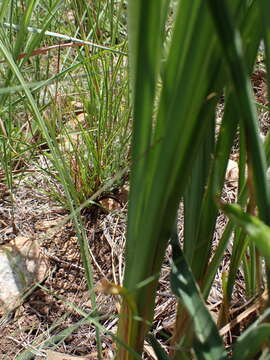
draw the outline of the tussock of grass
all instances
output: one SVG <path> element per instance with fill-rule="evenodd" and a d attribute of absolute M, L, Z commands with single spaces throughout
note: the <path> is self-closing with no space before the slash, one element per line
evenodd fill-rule
<path fill-rule="evenodd" d="M 160 358 L 187 358 L 196 353 L 199 358 L 225 358 L 224 343 L 235 360 L 244 349 L 247 358 L 267 349 L 261 344 L 268 338 L 269 325 L 259 323 L 268 315 L 267 310 L 255 325 L 245 330 L 259 313 L 264 312 L 267 291 L 261 296 L 261 289 L 269 286 L 267 241 L 262 242 L 257 234 L 268 236 L 269 209 L 266 164 L 270 166 L 268 98 L 267 89 L 269 60 L 260 50 L 254 70 L 259 45 L 264 37 L 266 56 L 269 50 L 269 24 L 262 11 L 270 8 L 266 0 L 221 2 L 197 0 L 172 1 L 168 0 L 130 1 L 127 12 L 127 1 L 44 0 L 14 1 L 5 0 L 0 6 L 0 169 L 0 245 L 19 234 L 40 239 L 42 255 L 50 262 L 51 272 L 41 285 L 30 290 L 23 305 L 1 318 L 2 339 L 0 349 L 7 358 L 30 359 L 36 354 L 44 357 L 46 348 L 55 347 L 65 353 L 89 356 L 96 359 L 111 358 L 116 354 L 117 359 L 154 358 L 153 348 Z M 226 171 L 228 160 L 237 162 L 237 178 L 231 179 Z M 104 295 L 99 284 L 105 278 L 107 286 L 121 296 Z M 238 202 L 248 214 L 225 203 Z M 152 334 L 147 345 L 145 338 L 149 328 Z M 252 347 L 245 346 L 251 339 L 255 340 Z M 177 230 L 174 224 L 178 212 Z M 233 337 L 238 337 L 233 349 Z M 127 192 L 130 200 L 127 209 Z"/>

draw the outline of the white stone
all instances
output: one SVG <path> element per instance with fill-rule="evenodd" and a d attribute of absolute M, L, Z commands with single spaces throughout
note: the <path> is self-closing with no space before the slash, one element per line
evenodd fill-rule
<path fill-rule="evenodd" d="M 44 280 L 48 268 L 46 260 L 41 255 L 38 242 L 32 239 L 25 237 L 19 236 L 9 243 L 0 247 L 0 313 L 4 313 L 7 311 L 11 311 L 17 304 L 25 290 L 27 289 L 36 282 Z"/>

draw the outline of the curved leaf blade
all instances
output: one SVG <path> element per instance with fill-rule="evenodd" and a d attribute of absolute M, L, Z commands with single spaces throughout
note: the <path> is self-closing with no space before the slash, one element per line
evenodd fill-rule
<path fill-rule="evenodd" d="M 202 297 L 196 284 L 191 271 L 186 261 L 183 253 L 179 245 L 177 234 L 174 234 L 172 238 L 172 243 L 173 257 L 171 275 L 171 285 L 173 293 L 181 299 L 189 313 L 193 321 L 194 331 L 197 338 L 196 352 L 200 351 L 200 358 L 209 360 L 224 359 L 226 358 L 226 354 L 216 326 L 208 310 L 204 304 Z"/>

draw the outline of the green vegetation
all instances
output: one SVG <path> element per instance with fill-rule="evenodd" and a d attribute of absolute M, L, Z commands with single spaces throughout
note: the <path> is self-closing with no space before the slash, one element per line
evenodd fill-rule
<path fill-rule="evenodd" d="M 0 4 L 0 50 L 4 61 L 0 64 L 2 88 L 0 92 L 0 165 L 9 188 L 13 189 L 16 174 L 22 174 L 33 166 L 61 185 L 62 193 L 51 188 L 51 195 L 68 209 L 76 230 L 93 310 L 90 315 L 76 308 L 84 320 L 96 326 L 97 358 L 102 359 L 102 340 L 99 332 L 105 331 L 98 313 L 88 239 L 80 213 L 82 209 L 89 206 L 104 189 L 108 191 L 121 182 L 130 170 L 129 179 L 130 184 L 124 276 L 123 284 L 103 282 L 103 292 L 120 295 L 122 300 L 117 335 L 110 333 L 117 345 L 116 359 L 141 359 L 145 338 L 152 346 L 158 359 L 225 359 L 228 355 L 234 359 L 253 359 L 255 355 L 265 360 L 270 357 L 269 340 L 270 334 L 268 297 L 256 321 L 242 332 L 228 352 L 218 331 L 230 321 L 230 306 L 238 269 L 243 266 L 246 299 L 261 295 L 264 289 L 269 292 L 270 282 L 269 264 L 270 260 L 270 193 L 266 173 L 270 163 L 270 136 L 261 142 L 258 114 L 250 80 L 262 39 L 265 45 L 265 63 L 270 84 L 270 8 L 268 0 L 192 0 L 171 1 L 167 0 L 127 1 L 100 0 L 96 1 L 21 1 L 14 2 L 6 0 Z M 171 248 L 171 291 L 177 298 L 176 318 L 168 354 L 162 347 L 151 328 L 155 310 L 155 302 L 161 268 L 167 248 Z M 229 242 L 233 242 L 229 270 L 223 273 L 223 297 L 217 322 L 213 321 L 205 304 Z M 236 205 L 225 204 L 222 197 L 227 164 L 237 135 L 239 140 L 238 157 L 239 175 Z M 230 218 L 214 250 L 213 241 L 219 210 Z M 184 206 L 184 233 L 179 242 L 177 215 L 181 200 Z M 216 113 L 222 102 L 224 106 L 221 124 Z"/>

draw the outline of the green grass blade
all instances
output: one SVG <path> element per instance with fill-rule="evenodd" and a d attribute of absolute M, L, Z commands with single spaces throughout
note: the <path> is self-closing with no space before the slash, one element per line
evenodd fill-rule
<path fill-rule="evenodd" d="M 216 78 L 216 70 L 220 64 L 219 50 L 211 21 L 206 4 L 199 1 L 194 2 L 182 1 L 179 5 L 170 51 L 167 62 L 164 67 L 162 87 L 156 123 L 156 127 L 153 142 L 150 138 L 148 150 L 145 133 L 150 133 L 148 119 L 146 124 L 139 126 L 143 118 L 135 116 L 136 132 L 135 138 L 143 142 L 139 146 L 149 151 L 141 158 L 132 157 L 142 164 L 133 167 L 139 169 L 133 178 L 137 177 L 131 185 L 127 249 L 127 266 L 125 276 L 125 285 L 130 291 L 134 291 L 135 300 L 138 304 L 138 309 L 140 316 L 149 320 L 153 317 L 154 294 L 157 284 L 157 279 L 170 232 L 173 225 L 179 199 L 183 192 L 187 181 L 192 162 L 209 128 L 209 122 L 199 120 L 207 105 L 213 110 L 210 101 L 203 105 Z M 138 95 L 138 102 L 135 101 L 135 108 L 140 107 L 138 114 L 145 110 L 146 101 L 140 87 Z M 151 285 L 136 291 L 136 284 L 154 276 L 155 279 Z M 141 329 L 139 343 L 142 343 L 142 338 L 145 330 Z M 198 33 L 195 29 L 202 27 L 204 31 Z M 182 26 L 187 21 L 188 29 Z M 181 91 L 185 85 L 185 94 Z M 137 148 L 134 154 L 140 153 Z M 144 298 L 148 300 L 146 307 Z M 146 75 L 142 81 L 147 81 Z M 162 218 L 164 223 L 159 223 Z M 153 70 L 157 65 L 153 64 Z"/>
<path fill-rule="evenodd" d="M 147 337 L 147 339 L 150 344 L 153 348 L 155 352 L 156 356 L 158 360 L 168 360 L 170 359 L 166 353 L 163 349 L 160 344 L 152 334 L 149 334 Z"/>
<path fill-rule="evenodd" d="M 264 255 L 267 262 L 268 266 L 270 265 L 270 228 L 265 224 L 258 218 L 250 215 L 250 214 L 244 212 L 239 205 L 221 204 L 221 209 L 238 224 L 242 226 L 249 236 L 255 243 L 259 250 Z"/>
<path fill-rule="evenodd" d="M 246 359 L 244 360 L 254 359 L 256 354 L 262 350 L 266 343 L 269 343 L 270 337 L 270 324 L 264 324 L 254 328 L 250 331 L 246 331 L 238 338 L 236 343 L 233 349 L 233 353 L 232 360 L 239 360 Z"/>
<path fill-rule="evenodd" d="M 270 313 L 270 309 L 267 309 L 259 318 L 242 333 L 236 341 L 236 343 L 233 348 L 234 350 L 232 360 L 239 360 L 246 357 L 241 357 L 241 351 L 242 355 L 246 353 L 248 357 L 252 352 L 254 350 L 257 352 L 262 344 L 263 340 L 264 336 L 269 337 L 269 324 L 261 324 L 265 319 L 269 317 Z M 256 338 L 256 328 L 263 327 L 257 334 L 258 338 L 257 339 L 258 341 L 253 342 L 252 335 L 253 333 Z M 267 327 L 263 330 L 264 325 Z M 252 346 L 249 345 L 252 344 Z M 261 341 L 262 338 L 262 343 Z"/>
<path fill-rule="evenodd" d="M 197 229 L 198 236 L 195 247 L 196 249 L 194 257 L 195 261 L 191 263 L 196 279 L 201 283 L 200 278 L 205 272 L 209 261 L 211 244 L 213 238 L 216 220 L 218 214 L 215 199 L 217 195 L 220 196 L 223 186 L 227 163 L 237 128 L 238 118 L 235 114 L 237 113 L 236 109 L 237 105 L 233 91 L 227 89 L 228 97 L 226 101 L 224 113 L 220 131 L 213 157 L 214 159 L 209 179 L 202 204 L 202 210 L 201 211 L 202 215 L 198 231 Z M 250 73 L 253 67 L 261 35 L 261 30 L 258 3 L 254 2 L 250 7 L 246 13 L 241 27 L 241 31 L 246 49 L 247 60 Z M 210 93 L 216 91 L 224 81 L 224 72 L 220 71 L 214 86 Z M 233 11 L 240 5 L 235 2 Z M 203 214 L 208 213 L 206 218 Z"/>
<path fill-rule="evenodd" d="M 202 290 L 203 288 L 203 294 L 204 298 L 207 298 L 211 289 L 212 283 L 215 277 L 217 270 L 220 265 L 223 256 L 228 244 L 229 240 L 234 228 L 234 225 L 231 220 L 227 225 L 223 233 L 213 257 L 207 268 L 203 281 Z"/>
<path fill-rule="evenodd" d="M 202 204 L 201 217 L 199 225 L 196 249 L 191 264 L 195 277 L 198 281 L 203 276 L 209 260 L 212 240 L 218 211 L 215 202 L 215 197 L 220 196 L 223 185 L 230 151 L 237 128 L 237 122 L 234 115 L 233 98 L 229 97 L 228 103 L 225 107 L 224 117 L 221 125 L 221 129 L 216 146 L 216 149 L 214 153 L 214 161 Z M 203 215 L 207 213 L 207 218 Z"/>
<path fill-rule="evenodd" d="M 25 38 L 27 33 L 27 28 L 29 24 L 35 8 L 38 4 L 40 0 L 28 0 L 25 9 L 25 11 L 22 17 L 20 25 L 20 30 L 17 34 L 17 36 L 14 47 L 13 54 L 14 59 L 18 59 L 17 58 L 25 42 Z"/>
<path fill-rule="evenodd" d="M 53 157 L 54 164 L 60 175 L 60 178 L 64 188 L 71 212 L 75 214 L 74 209 L 74 203 L 79 206 L 74 186 L 68 170 L 63 159 L 53 132 L 50 132 L 50 128 L 46 122 L 42 117 L 30 91 L 25 82 L 12 56 L 0 39 L 0 50 L 5 57 L 12 71 L 22 86 L 35 119 L 45 138 Z M 86 233 L 79 217 L 74 215 L 73 219 L 77 233 L 83 262 L 86 274 L 86 278 L 89 290 L 90 298 L 94 309 L 96 309 L 96 305 L 95 294 L 92 290 L 94 286 L 93 283 L 93 279 L 91 261 L 89 254 L 89 247 L 88 240 Z M 97 337 L 97 341 L 99 356 L 101 359 L 101 345 L 99 333 L 99 329 L 96 327 Z"/>
<path fill-rule="evenodd" d="M 230 301 L 236 277 L 237 271 L 239 267 L 243 257 L 248 245 L 248 240 L 245 233 L 240 229 L 238 229 L 235 233 L 233 246 L 231 259 L 230 262 L 230 268 L 228 278 L 227 288 L 226 293 L 228 302 Z"/>
<path fill-rule="evenodd" d="M 247 245 L 245 239 L 245 235 L 241 229 L 237 229 L 235 233 L 235 237 L 233 247 L 232 255 L 230 263 L 230 267 L 227 285 L 227 289 L 226 293 L 228 298 L 227 300 L 229 303 L 231 296 L 236 276 L 237 271 L 246 247 Z M 267 166 L 270 166 L 270 135 L 269 133 L 264 143 L 264 150 L 266 155 L 267 161 Z M 246 205 L 247 197 L 247 188 L 245 184 L 240 194 L 238 199 L 238 203 L 242 206 Z M 231 226 L 233 220 L 230 220 L 227 226 Z"/>
<path fill-rule="evenodd" d="M 125 285 L 130 291 L 134 291 L 135 301 L 138 302 L 139 315 L 151 321 L 153 314 L 154 299 L 158 276 L 170 233 L 173 225 L 179 199 L 184 188 L 191 161 L 199 147 L 203 135 L 208 127 L 208 122 L 200 123 L 198 116 L 201 109 L 201 104 L 207 96 L 207 92 L 210 87 L 208 75 L 209 71 L 213 71 L 211 52 L 215 50 L 215 37 L 211 38 L 211 51 L 207 52 L 203 49 L 209 49 L 209 37 L 212 33 L 212 27 L 201 14 L 199 1 L 191 3 L 183 0 L 180 6 L 176 22 L 168 63 L 165 67 L 164 81 L 158 113 L 157 126 L 154 139 L 147 139 L 146 133 L 151 135 L 152 121 L 154 106 L 152 106 L 151 118 L 146 117 L 142 125 L 143 118 L 139 114 L 149 113 L 149 93 L 141 90 L 151 87 L 142 83 L 147 81 L 152 84 L 153 76 L 149 78 L 149 73 L 142 78 L 143 73 L 149 61 L 144 53 L 138 50 L 143 56 L 139 76 L 141 80 L 135 93 L 134 107 L 139 109 L 134 111 L 134 129 L 136 133 L 133 138 L 133 164 L 129 210 L 127 252 L 127 263 L 125 275 Z M 192 41 L 186 44 L 186 29 L 182 26 L 182 22 L 194 17 L 190 30 Z M 133 337 L 136 342 L 142 346 L 144 334 L 147 327 L 141 323 L 142 328 Z M 135 291 L 136 285 L 154 276 L 154 280 L 150 285 Z M 176 78 L 177 82 L 173 82 L 173 70 L 170 65 L 180 63 Z M 205 20 L 206 32 L 197 33 L 195 24 L 199 27 Z M 183 50 L 179 43 L 178 39 L 183 39 L 186 50 L 186 56 L 182 59 Z M 181 96 L 183 87 L 189 81 L 188 95 Z M 154 32 L 145 32 L 150 36 L 155 37 Z M 186 133 L 179 137 L 184 127 Z M 125 328 L 120 319 L 120 328 Z M 205 16 L 206 7 L 202 5 Z M 139 42 L 137 46 L 146 46 Z M 198 64 L 204 64 L 202 69 Z M 183 13 L 184 8 L 189 11 Z M 155 62 L 152 69 L 156 69 Z M 164 223 L 159 223 L 162 218 Z M 147 153 L 141 153 L 145 149 Z"/>
<path fill-rule="evenodd" d="M 22 60 L 21 63 L 25 63 L 28 59 L 31 52 L 37 48 L 41 43 L 44 36 L 44 34 L 50 25 L 52 21 L 57 13 L 61 8 L 63 1 L 61 0 L 55 0 L 52 5 L 48 13 L 44 19 L 43 18 L 43 23 L 42 32 L 35 33 L 31 35 L 25 45 L 25 49 L 24 52 L 29 56 L 25 56 Z M 27 30 L 27 25 L 26 27 L 26 32 Z"/>
<path fill-rule="evenodd" d="M 131 199 L 135 193 L 138 201 L 130 201 L 128 217 L 133 220 L 128 222 L 128 232 L 135 232 L 137 225 L 130 229 L 130 224 L 137 224 L 138 211 L 136 209 L 142 201 L 140 194 L 142 189 L 147 169 L 147 154 L 151 148 L 152 122 L 156 82 L 161 58 L 161 45 L 159 33 L 161 32 L 160 26 L 161 18 L 161 1 L 156 2 L 148 1 L 146 7 L 144 2 L 141 1 L 129 2 L 128 12 L 129 16 L 129 40 L 130 52 L 131 74 L 131 81 L 133 85 L 134 118 L 132 146 L 132 154 L 133 160 L 131 182 Z"/>
<path fill-rule="evenodd" d="M 156 69 L 160 67 L 160 56 L 153 58 L 148 52 L 151 46 L 158 55 L 159 47 L 154 32 L 145 29 L 152 29 L 157 20 L 152 23 L 147 21 L 150 4 L 146 7 L 146 13 L 142 11 L 143 5 L 139 2 L 130 2 L 130 14 L 134 14 L 135 18 L 130 19 L 131 61 L 134 90 L 134 126 L 131 181 L 126 259 L 127 259 L 124 283 L 125 287 L 133 294 L 139 315 L 146 323 L 135 324 L 132 333 L 134 346 L 141 352 L 144 335 L 147 330 L 147 324 L 152 321 L 156 287 L 162 261 L 174 221 L 179 201 L 185 189 L 193 163 L 210 128 L 209 123 L 213 118 L 217 95 L 227 81 L 223 72 L 216 88 L 216 74 L 221 64 L 220 49 L 206 2 L 197 0 L 193 2 L 182 0 L 179 5 L 168 56 L 162 69 L 161 93 L 155 98 L 155 81 L 157 81 Z M 263 156 L 256 133 L 252 138 L 255 143 L 255 149 L 261 157 L 256 171 L 261 175 L 263 169 Z M 249 113 L 252 106 L 245 112 L 250 116 L 247 122 L 249 132 L 254 130 L 256 117 Z M 126 315 L 123 310 L 120 321 L 120 331 L 127 333 Z M 231 7 L 237 15 L 236 10 L 240 7 L 246 8 L 246 2 L 231 2 Z M 265 215 L 266 202 L 259 193 L 260 211 Z M 154 280 L 143 287 L 137 287 L 148 279 Z M 143 42 L 138 40 L 142 30 L 145 32 Z M 206 113 L 210 116 L 204 121 L 200 120 Z M 212 93 L 214 87 L 214 99 L 207 96 Z M 222 166 L 225 173 L 227 158 Z M 241 19 L 236 16 L 238 24 Z M 230 153 L 230 147 L 225 150 Z M 156 31 L 160 35 L 160 28 Z M 198 32 L 197 28 L 204 29 Z"/>
<path fill-rule="evenodd" d="M 172 263 L 171 282 L 172 291 L 179 297 L 187 309 L 193 322 L 194 333 L 199 343 L 200 355 L 200 359 L 225 359 L 226 356 L 224 348 L 216 326 L 210 314 L 205 306 L 194 279 L 191 271 L 180 248 L 177 234 L 174 234 L 172 239 L 173 259 Z"/>
<path fill-rule="evenodd" d="M 239 116 L 243 119 L 243 125 L 245 129 L 246 140 L 248 157 L 251 162 L 255 176 L 253 177 L 255 193 L 260 216 L 266 223 L 270 223 L 269 203 L 269 192 L 266 177 L 266 161 L 258 131 L 256 108 L 254 104 L 252 91 L 244 58 L 241 38 L 239 33 L 233 25 L 228 9 L 224 0 L 218 3 L 214 0 L 208 0 L 209 7 L 211 9 L 219 37 L 224 49 L 224 55 L 229 66 L 232 80 L 235 91 L 238 95 L 238 102 L 239 106 L 237 107 Z"/>
<path fill-rule="evenodd" d="M 238 229 L 235 233 L 235 237 L 233 247 L 232 255 L 230 263 L 230 267 L 227 285 L 227 289 L 226 293 L 228 298 L 227 300 L 229 303 L 231 296 L 236 276 L 236 274 L 243 256 L 245 250 L 247 246 L 247 240 L 245 240 L 246 236 L 243 233 L 242 229 Z M 264 150 L 266 155 L 267 161 L 267 166 L 270 166 L 270 135 L 269 133 L 264 143 Z M 247 188 L 245 184 L 240 194 L 238 199 L 238 203 L 242 206 L 246 205 L 247 192 Z M 231 219 L 227 226 L 231 226 Z"/>
<path fill-rule="evenodd" d="M 208 174 L 212 160 L 212 155 L 214 151 L 215 139 L 215 122 L 213 121 L 208 133 L 209 135 L 205 140 L 205 142 L 194 163 L 190 181 L 184 195 L 184 250 L 185 256 L 191 264 L 197 244 L 196 242 L 198 234 L 199 224 L 202 208 L 203 199 L 208 177 Z"/>
<path fill-rule="evenodd" d="M 26 27 L 27 32 L 32 33 L 36 33 L 43 34 L 46 36 L 62 40 L 69 41 L 82 44 L 82 45 L 86 45 L 95 48 L 123 55 L 127 55 L 126 53 L 120 50 L 118 50 L 118 47 L 122 47 L 122 44 L 116 46 L 110 47 L 94 43 L 90 41 L 85 40 L 70 36 L 60 33 L 49 31 L 45 31 L 44 33 L 43 29 L 34 27 L 27 26 L 29 27 Z M 19 25 L 14 24 L 5 22 L 5 23 L 0 24 L 4 27 L 10 29 L 10 28 L 16 31 L 20 32 L 21 30 L 21 26 Z"/>
<path fill-rule="evenodd" d="M 2 22 L 8 11 L 8 7 L 10 0 L 3 0 L 1 4 L 0 13 L 0 22 Z"/>

